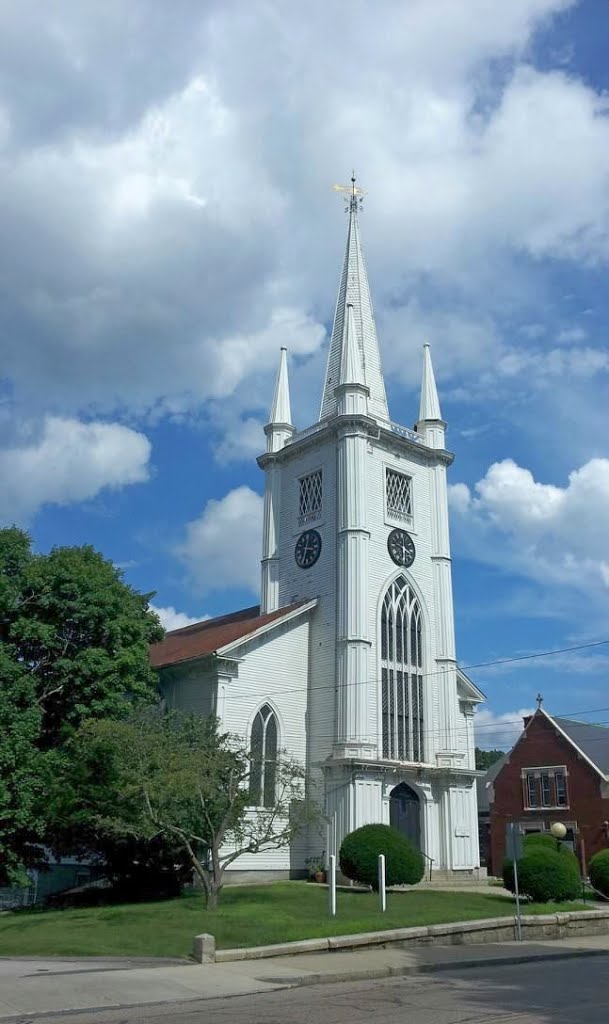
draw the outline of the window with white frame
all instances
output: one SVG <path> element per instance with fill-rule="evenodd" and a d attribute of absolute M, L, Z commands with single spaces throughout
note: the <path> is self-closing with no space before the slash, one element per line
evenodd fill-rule
<path fill-rule="evenodd" d="M 537 767 L 524 769 L 522 773 L 523 781 L 523 790 L 525 809 L 554 808 L 568 807 L 567 773 L 565 767 Z"/>
<path fill-rule="evenodd" d="M 302 477 L 299 481 L 299 511 L 298 522 L 300 527 L 321 517 L 322 509 L 323 490 L 322 479 L 322 471 L 321 469 Z"/>
<path fill-rule="evenodd" d="M 402 522 L 410 522 L 412 518 L 412 479 L 407 475 L 386 467 L 385 489 L 387 517 Z"/>
<path fill-rule="evenodd" d="M 418 600 L 404 577 L 400 576 L 391 584 L 384 598 L 381 615 L 382 752 L 384 757 L 392 760 L 420 762 L 424 760 L 423 729 L 424 718 L 423 697 L 423 667 L 421 610 Z"/>
<path fill-rule="evenodd" d="M 251 737 L 249 803 L 259 807 L 271 807 L 275 804 L 278 732 L 276 716 L 269 705 L 265 704 L 257 713 L 252 726 Z"/>

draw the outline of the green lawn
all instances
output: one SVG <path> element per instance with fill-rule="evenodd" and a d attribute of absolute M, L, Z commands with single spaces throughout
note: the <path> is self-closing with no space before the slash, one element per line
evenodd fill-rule
<path fill-rule="evenodd" d="M 222 894 L 220 908 L 214 913 L 206 913 L 202 896 L 188 894 L 176 900 L 83 909 L 21 912 L 0 917 L 0 956 L 33 955 L 64 955 L 189 956 L 195 933 L 210 932 L 215 935 L 220 948 L 256 945 L 340 934 L 512 915 L 514 911 L 512 902 L 504 896 L 492 893 L 412 891 L 388 893 L 386 914 L 378 912 L 378 896 L 368 892 L 338 891 L 336 919 L 327 915 L 327 888 L 304 882 L 286 882 L 267 885 L 226 888 Z M 584 909 L 581 904 L 547 904 L 522 907 L 525 913 L 550 913 L 559 910 Z"/>

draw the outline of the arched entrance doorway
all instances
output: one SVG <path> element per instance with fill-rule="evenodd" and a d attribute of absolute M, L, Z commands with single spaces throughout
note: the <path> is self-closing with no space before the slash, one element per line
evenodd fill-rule
<path fill-rule="evenodd" d="M 390 795 L 390 824 L 406 836 L 418 850 L 421 846 L 420 802 L 418 794 L 409 786 L 405 783 L 401 783 L 393 789 Z"/>

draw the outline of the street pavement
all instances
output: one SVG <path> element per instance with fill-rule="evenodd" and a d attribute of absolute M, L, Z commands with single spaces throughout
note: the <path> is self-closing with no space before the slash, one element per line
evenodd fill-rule
<path fill-rule="evenodd" d="M 256 1006 L 274 990 L 281 990 L 279 1001 L 292 998 L 291 989 L 332 988 L 335 982 L 354 984 L 366 979 L 383 979 L 391 975 L 416 980 L 433 971 L 434 979 L 446 985 L 446 975 L 459 970 L 466 981 L 475 978 L 482 965 L 486 971 L 493 963 L 528 968 L 536 962 L 538 970 L 553 970 L 558 978 L 574 964 L 589 966 L 596 962 L 609 968 L 609 936 L 543 942 L 490 944 L 486 946 L 419 947 L 408 949 L 369 949 L 347 952 L 320 953 L 203 965 L 185 962 L 157 962 L 113 959 L 0 959 L 0 1021 L 29 1020 L 49 1014 L 60 1020 L 67 1011 L 73 1024 L 79 1011 L 92 1011 L 82 1020 L 95 1020 L 97 1012 L 120 1008 L 122 1021 L 153 1019 L 160 1005 L 167 1020 L 173 1012 L 176 1021 L 205 1002 L 214 1016 L 222 1004 L 233 1001 L 238 1013 L 239 997 L 248 996 L 245 1005 Z M 323 1001 L 323 993 L 310 998 Z"/>
<path fill-rule="evenodd" d="M 371 1024 L 501 1024 L 605 1024 L 609 1019 L 609 953 L 601 956 L 511 964 L 492 961 L 475 969 L 464 970 L 455 965 L 447 972 L 266 991 L 242 997 L 208 999 L 159 1005 L 54 1014 L 48 1019 L 55 1024 L 229 1024 Z M 36 1018 L 23 1015 L 14 1020 L 26 1024 Z"/>

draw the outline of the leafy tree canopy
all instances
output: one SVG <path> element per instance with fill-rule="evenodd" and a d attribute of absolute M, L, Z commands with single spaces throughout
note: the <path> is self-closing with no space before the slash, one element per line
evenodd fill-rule
<path fill-rule="evenodd" d="M 48 748 L 58 745 L 87 718 L 122 717 L 136 705 L 154 699 L 158 679 L 148 663 L 149 644 L 162 638 L 163 631 L 156 616 L 148 610 L 149 595 L 140 594 L 124 582 L 120 570 L 91 547 L 58 547 L 45 554 L 33 554 L 29 537 L 17 528 L 0 530 L 0 637 L 6 660 L 24 669 L 33 682 L 36 702 L 41 709 L 40 744 Z"/>
<path fill-rule="evenodd" d="M 476 769 L 481 770 L 487 770 L 497 761 L 504 756 L 504 751 L 496 749 L 486 750 L 476 747 L 475 752 Z"/>
<path fill-rule="evenodd" d="M 148 610 L 148 595 L 141 595 L 123 582 L 120 571 L 90 547 L 55 548 L 48 554 L 34 554 L 28 534 L 14 527 L 0 530 L 0 884 L 23 878 L 23 866 L 35 858 L 38 846 L 45 841 L 45 825 L 48 820 L 47 785 L 64 755 L 61 746 L 89 718 L 120 718 L 132 712 L 134 706 L 156 699 L 157 679 L 149 666 L 148 645 L 164 635 L 156 616 Z"/>

